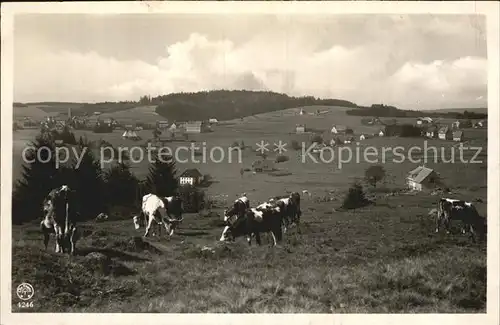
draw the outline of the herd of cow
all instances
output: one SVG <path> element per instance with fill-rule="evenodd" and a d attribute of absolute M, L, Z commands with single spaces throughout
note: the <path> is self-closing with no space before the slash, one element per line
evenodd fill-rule
<path fill-rule="evenodd" d="M 284 197 L 275 197 L 255 207 L 251 207 L 248 197 L 244 194 L 233 202 L 231 206 L 224 211 L 224 228 L 219 241 L 233 241 L 238 237 L 245 236 L 250 246 L 252 238 L 255 237 L 257 244 L 261 244 L 260 233 L 271 233 L 275 245 L 282 240 L 282 235 L 294 225 L 300 234 L 299 222 L 302 214 L 300 206 L 301 197 L 298 191 Z M 43 209 L 44 217 L 40 224 L 44 239 L 45 250 L 47 249 L 50 233 L 55 234 L 56 243 L 55 252 L 74 254 L 77 237 L 75 195 L 75 191 L 64 185 L 50 191 L 43 203 Z M 164 227 L 170 237 L 182 221 L 183 207 L 182 200 L 179 196 L 161 197 L 154 194 L 143 195 L 141 213 L 133 218 L 135 228 L 145 227 L 144 237 L 148 236 L 154 223 L 158 228 L 160 236 L 162 227 Z M 462 233 L 469 233 L 474 240 L 476 234 L 483 238 L 486 233 L 486 219 L 481 217 L 472 203 L 448 198 L 441 198 L 438 202 L 435 231 L 439 232 L 442 225 L 448 234 L 450 230 L 450 224 L 452 220 L 462 221 Z"/>

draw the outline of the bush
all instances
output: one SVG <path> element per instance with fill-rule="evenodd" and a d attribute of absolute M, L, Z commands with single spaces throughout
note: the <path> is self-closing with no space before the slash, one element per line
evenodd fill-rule
<path fill-rule="evenodd" d="M 318 135 L 313 136 L 311 140 L 314 143 L 315 142 L 320 144 L 323 143 L 323 137 L 322 139 L 321 135 L 317 134 Z"/>
<path fill-rule="evenodd" d="M 347 209 L 354 209 L 363 207 L 369 204 L 370 202 L 365 196 L 362 185 L 357 182 L 355 182 L 348 192 L 344 199 L 342 206 L 342 208 Z"/>
<path fill-rule="evenodd" d="M 206 203 L 205 200 L 205 192 L 193 186 L 189 185 L 185 185 L 179 188 L 179 194 L 183 201 L 184 212 L 189 213 L 196 213 L 205 208 Z"/>
<path fill-rule="evenodd" d="M 280 163 L 285 162 L 289 160 L 289 157 L 285 155 L 278 155 L 275 160 L 276 163 Z"/>
<path fill-rule="evenodd" d="M 302 145 L 301 144 L 300 145 L 298 141 L 294 140 L 292 140 L 291 145 L 292 149 L 297 151 L 302 149 Z"/>

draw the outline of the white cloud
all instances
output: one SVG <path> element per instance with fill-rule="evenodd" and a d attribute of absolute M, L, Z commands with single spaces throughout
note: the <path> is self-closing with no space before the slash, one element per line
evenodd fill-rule
<path fill-rule="evenodd" d="M 154 63 L 137 60 L 119 60 L 93 52 L 81 53 L 65 51 L 52 51 L 44 43 L 21 39 L 16 46 L 15 59 L 15 100 L 20 101 L 57 100 L 66 101 L 136 100 L 143 94 L 155 95 L 183 91 L 194 91 L 212 89 L 265 89 L 297 95 L 308 95 L 348 99 L 360 104 L 380 102 L 411 108 L 477 104 L 481 95 L 486 99 L 487 62 L 485 58 L 467 56 L 454 60 L 435 60 L 427 63 L 405 58 L 412 52 L 411 48 L 397 47 L 392 39 L 382 43 L 377 40 L 350 47 L 337 45 L 317 52 L 315 43 L 302 35 L 284 37 L 284 32 L 275 32 L 256 36 L 245 43 L 236 45 L 229 40 L 212 40 L 199 33 L 193 33 L 187 40 L 166 46 L 164 54 Z M 445 28 L 444 33 L 452 32 Z"/>

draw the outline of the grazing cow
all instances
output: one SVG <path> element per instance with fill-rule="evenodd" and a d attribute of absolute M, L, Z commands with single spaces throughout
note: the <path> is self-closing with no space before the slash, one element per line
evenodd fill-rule
<path fill-rule="evenodd" d="M 289 197 L 283 198 L 273 201 L 281 210 L 283 222 L 283 229 L 285 234 L 289 228 L 294 224 L 296 225 L 298 233 L 300 233 L 300 226 L 299 228 L 301 214 L 300 201 L 300 194 L 297 192 L 292 192 Z"/>
<path fill-rule="evenodd" d="M 484 235 L 485 219 L 479 215 L 478 211 L 472 203 L 454 199 L 445 198 L 441 198 L 438 202 L 436 221 L 436 226 L 435 233 L 439 232 L 441 224 L 444 225 L 447 234 L 449 232 L 451 220 L 455 220 L 462 221 L 462 225 L 461 230 L 464 235 L 467 231 L 474 240 L 474 234 Z"/>
<path fill-rule="evenodd" d="M 250 208 L 250 202 L 245 193 L 240 198 L 236 199 L 233 204 L 229 209 L 225 209 L 224 212 L 224 222 L 228 223 L 233 222 L 234 222 L 233 218 L 235 215 L 237 220 L 238 219 L 244 215 L 246 210 Z"/>
<path fill-rule="evenodd" d="M 75 208 L 74 191 L 70 189 L 68 185 L 63 185 L 50 191 L 43 203 L 43 207 L 44 217 L 40 224 L 41 231 L 44 235 L 44 244 L 46 250 L 48 245 L 50 234 L 54 232 L 56 241 L 55 252 L 58 253 L 64 253 L 68 252 L 73 255 L 74 254 L 76 238 L 76 213 Z"/>
<path fill-rule="evenodd" d="M 136 229 L 140 229 L 141 225 L 145 225 L 146 230 L 145 231 L 144 237 L 147 237 L 151 228 L 153 221 L 154 221 L 158 224 L 161 232 L 161 226 L 163 224 L 169 236 L 172 236 L 178 224 L 183 220 L 182 216 L 183 210 L 182 202 L 181 198 L 177 196 L 165 197 L 160 197 L 154 194 L 148 194 L 143 196 L 142 205 L 142 210 L 139 216 L 134 216 L 133 221 Z M 172 219 L 171 214 L 176 217 Z"/>
<path fill-rule="evenodd" d="M 256 241 L 258 245 L 261 245 L 260 233 L 267 232 L 271 232 L 273 238 L 274 246 L 282 240 L 282 233 L 281 228 L 282 224 L 281 217 L 281 212 L 278 206 L 274 208 L 265 210 L 258 210 L 254 208 L 247 209 L 243 215 L 230 224 L 225 227 L 222 233 L 220 240 L 221 242 L 234 241 L 236 237 L 246 236 L 248 244 L 251 245 L 251 241 L 252 235 L 255 235 Z"/>

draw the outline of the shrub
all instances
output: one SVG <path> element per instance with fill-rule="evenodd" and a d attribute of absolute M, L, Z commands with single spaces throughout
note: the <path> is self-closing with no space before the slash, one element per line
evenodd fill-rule
<path fill-rule="evenodd" d="M 289 157 L 285 155 L 278 155 L 275 160 L 276 163 L 280 163 L 285 162 L 289 160 Z"/>
<path fill-rule="evenodd" d="M 183 201 L 184 212 L 189 213 L 196 213 L 205 208 L 205 192 L 193 186 L 189 185 L 185 185 L 179 188 L 179 194 Z"/>
<path fill-rule="evenodd" d="M 292 149 L 297 151 L 302 149 L 302 145 L 301 144 L 300 145 L 298 141 L 294 140 L 292 140 L 291 145 Z"/>
<path fill-rule="evenodd" d="M 168 160 L 163 156 L 161 160 L 157 153 L 153 153 L 153 159 L 154 159 L 149 168 L 149 173 L 146 180 L 145 185 L 145 189 L 148 193 L 152 193 L 161 196 L 172 196 L 176 191 L 178 187 L 178 184 L 176 176 L 177 171 L 176 170 L 175 162 L 171 156 Z"/>
<path fill-rule="evenodd" d="M 355 182 L 351 188 L 349 190 L 344 199 L 342 206 L 342 208 L 347 209 L 354 209 L 363 207 L 369 204 L 370 203 L 369 201 L 365 196 L 362 185 L 357 182 Z"/>
<path fill-rule="evenodd" d="M 318 135 L 313 136 L 311 140 L 312 142 L 321 143 L 319 144 L 323 143 L 323 137 L 322 139 L 321 135 L 317 134 Z"/>

